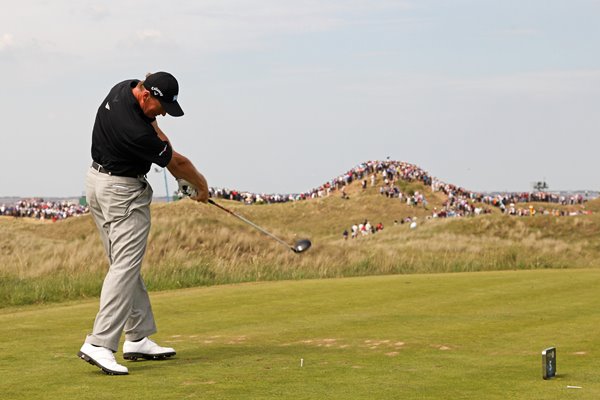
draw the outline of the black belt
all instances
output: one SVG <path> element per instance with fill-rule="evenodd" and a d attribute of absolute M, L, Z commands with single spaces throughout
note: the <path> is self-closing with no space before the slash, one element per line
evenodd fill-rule
<path fill-rule="evenodd" d="M 134 174 L 114 174 L 106 169 L 101 165 L 94 161 L 93 161 L 91 165 L 92 168 L 101 173 L 107 174 L 113 176 L 119 176 L 137 178 L 142 176 L 144 175 Z"/>

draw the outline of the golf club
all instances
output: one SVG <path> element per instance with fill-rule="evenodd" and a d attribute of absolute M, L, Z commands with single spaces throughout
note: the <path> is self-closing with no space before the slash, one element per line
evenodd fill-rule
<path fill-rule="evenodd" d="M 281 239 L 245 218 L 218 204 L 211 199 L 207 201 L 213 205 L 248 224 L 268 236 L 289 248 L 296 253 L 302 253 L 312 246 L 310 240 L 306 239 L 299 240 L 292 246 Z M 179 192 L 180 196 L 193 197 L 196 193 L 196 188 L 188 182 L 183 179 L 177 179 L 179 187 Z"/>
<path fill-rule="evenodd" d="M 289 248 L 296 253 L 301 253 L 307 250 L 311 247 L 311 242 L 307 239 L 297 240 L 293 246 L 290 245 L 286 242 L 269 232 L 245 218 L 222 206 L 218 204 L 211 199 L 209 199 L 208 202 L 213 205 L 235 217 L 246 223 L 250 225 L 264 234 L 270 237 L 280 243 Z"/>

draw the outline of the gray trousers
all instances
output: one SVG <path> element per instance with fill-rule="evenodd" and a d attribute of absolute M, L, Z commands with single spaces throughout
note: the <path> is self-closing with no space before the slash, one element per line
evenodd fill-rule
<path fill-rule="evenodd" d="M 155 333 L 156 327 L 147 291 L 141 276 L 141 267 L 151 223 L 149 207 L 152 199 L 152 188 L 143 177 L 138 178 L 120 177 L 103 174 L 90 167 L 86 179 L 86 195 L 90 210 L 97 227 L 109 261 L 110 266 L 102 287 L 99 311 L 94 322 L 93 331 L 86 339 L 87 343 L 104 347 L 116 352 L 122 332 L 125 331 L 126 340 L 137 340 Z"/>

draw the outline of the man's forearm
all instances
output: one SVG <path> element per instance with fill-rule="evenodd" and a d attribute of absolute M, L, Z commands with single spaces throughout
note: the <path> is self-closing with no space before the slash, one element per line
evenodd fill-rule
<path fill-rule="evenodd" d="M 206 201 L 208 198 L 208 186 L 205 178 L 195 167 L 190 160 L 186 157 L 174 151 L 172 160 L 167 166 L 168 169 L 174 177 L 185 180 L 195 187 L 198 191 L 197 197 L 202 201 Z"/>

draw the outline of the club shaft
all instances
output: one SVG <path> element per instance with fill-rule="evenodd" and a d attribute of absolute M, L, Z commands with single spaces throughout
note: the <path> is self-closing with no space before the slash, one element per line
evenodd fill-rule
<path fill-rule="evenodd" d="M 261 227 L 252 222 L 240 215 L 239 215 L 215 202 L 211 199 L 209 199 L 208 202 L 235 217 L 250 225 L 264 234 L 268 236 L 289 248 L 293 248 L 289 244 L 284 241 L 273 234 L 267 231 Z"/>

